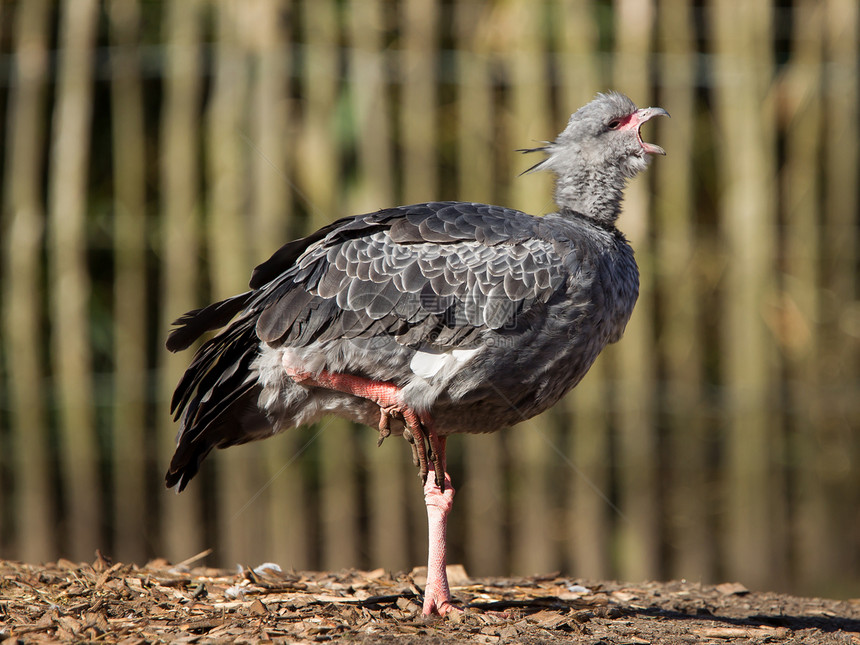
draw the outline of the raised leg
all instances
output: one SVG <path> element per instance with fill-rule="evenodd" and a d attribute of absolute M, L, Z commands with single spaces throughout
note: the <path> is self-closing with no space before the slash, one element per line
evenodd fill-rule
<path fill-rule="evenodd" d="M 354 375 L 330 372 L 324 370 L 315 375 L 290 366 L 285 366 L 286 372 L 295 382 L 310 387 L 320 387 L 346 393 L 373 401 L 380 407 L 379 436 L 379 444 L 390 434 L 389 417 L 398 415 L 402 417 L 407 427 L 403 435 L 412 445 L 414 461 L 418 467 L 422 482 L 426 479 L 429 461 L 433 463 L 436 483 L 444 490 L 445 485 L 444 470 L 441 461 L 437 458 L 439 438 L 433 430 L 429 415 L 417 413 L 402 402 L 400 389 L 392 383 L 377 381 Z"/>

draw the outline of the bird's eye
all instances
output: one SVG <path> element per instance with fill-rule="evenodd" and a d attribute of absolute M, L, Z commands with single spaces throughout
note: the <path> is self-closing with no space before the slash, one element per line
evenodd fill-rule
<path fill-rule="evenodd" d="M 607 125 L 607 127 L 611 130 L 617 130 L 620 126 L 622 122 L 621 119 L 612 119 Z"/>

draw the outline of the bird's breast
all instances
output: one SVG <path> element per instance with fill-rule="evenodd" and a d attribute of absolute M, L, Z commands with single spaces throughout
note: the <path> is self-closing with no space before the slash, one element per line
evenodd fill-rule
<path fill-rule="evenodd" d="M 518 423 L 545 411 L 581 381 L 605 346 L 620 339 L 634 308 L 638 292 L 638 272 L 631 252 L 608 256 L 586 268 L 583 275 L 544 306 L 526 313 L 517 328 L 485 334 L 481 348 L 454 376 L 435 406 L 440 425 L 450 424 L 452 431 L 483 432 Z"/>

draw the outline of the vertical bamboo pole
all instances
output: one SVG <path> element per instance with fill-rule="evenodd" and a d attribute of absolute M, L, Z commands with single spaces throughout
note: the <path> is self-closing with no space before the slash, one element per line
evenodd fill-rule
<path fill-rule="evenodd" d="M 51 465 L 45 404 L 45 386 L 41 363 L 43 344 L 41 320 L 43 316 L 41 304 L 42 282 L 41 256 L 45 215 L 41 189 L 44 158 L 45 85 L 49 68 L 48 48 L 51 24 L 50 2 L 35 0 L 18 6 L 15 18 L 14 69 L 10 90 L 5 153 L 4 203 L 2 227 L 3 293 L 2 342 L 10 378 L 8 386 L 10 410 L 14 497 L 8 497 L 17 518 L 10 552 L 25 562 L 42 562 L 55 555 L 53 505 L 49 476 Z"/>
<path fill-rule="evenodd" d="M 351 56 L 349 70 L 349 76 L 354 105 L 354 116 L 358 159 L 357 176 L 351 199 L 351 212 L 364 212 L 377 209 L 394 201 L 394 176 L 390 117 L 391 107 L 388 100 L 388 85 L 391 79 L 386 76 L 388 57 L 384 42 L 385 28 L 384 5 L 378 0 L 352 0 L 349 6 L 348 25 Z"/>
<path fill-rule="evenodd" d="M 491 203 L 495 200 L 492 156 L 494 152 L 496 110 L 493 102 L 492 53 L 490 49 L 488 20 L 492 3 L 486 0 L 476 2 L 458 3 L 455 8 L 454 29 L 456 38 L 458 94 L 457 98 L 458 144 L 458 193 L 463 200 Z"/>
<path fill-rule="evenodd" d="M 68 0 L 60 5 L 60 52 L 56 106 L 53 117 L 52 161 L 48 181 L 48 225 L 50 300 L 52 321 L 51 345 L 58 396 L 62 463 L 64 483 L 67 543 L 64 550 L 72 559 L 89 559 L 99 543 L 101 523 L 101 488 L 99 480 L 99 457 L 95 423 L 88 307 L 90 292 L 90 281 L 86 263 L 87 174 L 92 100 L 93 51 L 98 8 L 96 0 Z"/>
<path fill-rule="evenodd" d="M 715 546 L 712 536 L 713 513 L 703 500 L 709 499 L 708 446 L 702 369 L 704 340 L 699 337 L 697 326 L 700 315 L 701 272 L 696 266 L 700 258 L 694 226 L 694 196 L 693 191 L 695 99 L 695 54 L 693 16 L 688 0 L 662 0 L 659 5 L 658 26 L 659 49 L 663 54 L 660 67 L 660 104 L 672 113 L 672 121 L 659 121 L 657 139 L 668 152 L 667 156 L 658 160 L 652 169 L 656 179 L 654 206 L 657 231 L 654 250 L 654 277 L 662 308 L 660 314 L 661 326 L 656 335 L 656 345 L 666 371 L 662 413 L 667 429 L 669 465 L 666 481 L 667 498 L 665 518 L 670 546 L 670 576 L 692 580 L 711 580 L 715 574 Z"/>
<path fill-rule="evenodd" d="M 389 125 L 390 117 L 386 55 L 383 42 L 385 19 L 383 4 L 377 0 L 353 0 L 349 5 L 348 27 L 351 52 L 349 78 L 354 105 L 354 115 L 358 160 L 354 189 L 350 201 L 349 212 L 368 212 L 390 204 L 394 201 L 393 156 L 391 152 L 392 135 Z M 362 427 L 361 441 L 368 463 L 368 484 L 365 489 L 368 512 L 368 550 L 371 566 L 382 566 L 392 570 L 406 570 L 413 562 L 410 558 L 419 555 L 409 553 L 407 499 L 418 503 L 420 490 L 407 456 L 408 452 L 404 442 L 394 439 L 377 448 L 377 435 Z"/>
<path fill-rule="evenodd" d="M 206 116 L 206 182 L 209 196 L 206 217 L 206 235 L 209 253 L 209 270 L 213 301 L 246 291 L 250 265 L 248 249 L 248 240 L 251 223 L 246 211 L 246 179 L 243 152 L 245 145 L 242 138 L 245 131 L 245 115 L 243 107 L 246 99 L 248 75 L 246 51 L 240 38 L 240 33 L 249 5 L 230 0 L 211 4 L 215 30 L 214 74 L 212 92 Z M 254 502 L 257 492 L 265 482 L 259 464 L 262 459 L 260 443 L 247 443 L 219 454 L 217 464 L 218 492 L 217 526 L 221 544 L 221 559 L 225 562 L 253 562 L 260 550 L 261 533 L 248 531 L 248 525 L 263 525 L 263 504 Z"/>
<path fill-rule="evenodd" d="M 619 506 L 628 520 L 619 525 L 619 573 L 624 579 L 638 580 L 656 578 L 660 572 L 659 549 L 660 532 L 659 519 L 657 430 L 655 411 L 656 379 L 653 320 L 654 308 L 653 252 L 650 239 L 648 174 L 634 182 L 627 188 L 624 208 L 619 224 L 635 250 L 640 270 L 640 296 L 624 338 L 612 354 L 616 357 L 618 389 L 615 399 L 618 413 L 617 463 Z M 650 44 L 655 18 L 653 4 L 630 0 L 622 0 L 616 5 L 615 54 L 613 69 L 614 85 L 641 105 L 650 105 L 649 58 Z M 645 138 L 654 130 L 646 126 Z"/>
<path fill-rule="evenodd" d="M 512 528 L 512 571 L 516 574 L 546 573 L 556 566 L 554 536 L 548 521 L 553 514 L 550 504 L 548 473 L 551 465 L 556 465 L 548 444 L 556 441 L 551 415 L 544 415 L 520 425 L 509 435 L 511 453 L 512 481 L 511 516 L 515 518 Z M 510 41 L 506 44 L 505 61 L 511 84 L 509 140 L 513 145 L 527 147 L 533 142 L 552 137 L 559 128 L 552 120 L 546 87 L 545 62 L 542 51 L 543 3 L 536 9 L 534 3 L 523 0 L 510 0 L 498 8 L 500 12 L 497 17 L 508 30 Z M 546 173 L 538 173 L 512 180 L 509 205 L 531 213 L 543 213 L 552 210 L 551 191 L 551 177 Z M 511 150 L 512 161 L 508 168 L 522 167 L 525 160 Z"/>
<path fill-rule="evenodd" d="M 253 237 L 248 242 L 252 256 L 261 260 L 267 257 L 285 241 L 295 214 L 289 194 L 290 156 L 288 152 L 293 144 L 289 128 L 291 109 L 288 92 L 291 72 L 292 53 L 284 23 L 283 15 L 288 6 L 287 0 L 254 0 L 253 9 L 245 16 L 243 39 L 256 57 L 256 71 L 252 80 L 252 116 L 250 120 L 251 146 L 252 215 Z"/>
<path fill-rule="evenodd" d="M 246 203 L 245 193 L 242 137 L 245 121 L 242 107 L 246 98 L 248 75 L 246 53 L 240 40 L 240 23 L 245 17 L 241 3 L 233 0 L 210 5 L 214 21 L 213 83 L 205 117 L 207 160 L 205 179 L 209 195 L 206 222 L 206 237 L 210 260 L 209 269 L 213 300 L 225 298 L 247 288 L 249 268 L 248 240 L 249 226 L 243 211 Z"/>
<path fill-rule="evenodd" d="M 198 150 L 200 79 L 198 51 L 200 40 L 200 0 L 172 0 L 166 9 L 164 30 L 167 50 L 160 143 L 162 211 L 160 226 L 162 328 L 165 334 L 171 322 L 184 312 L 200 304 L 199 285 L 199 251 L 200 247 Z M 180 561 L 202 551 L 201 485 L 196 481 L 181 495 L 162 495 L 160 552 L 169 560 Z M 160 408 L 158 432 L 162 468 L 166 468 L 175 447 L 176 425 L 168 418 L 167 409 L 173 390 L 189 360 L 188 355 L 173 355 L 163 350 L 159 355 L 159 376 Z"/>
<path fill-rule="evenodd" d="M 302 82 L 305 97 L 303 138 L 299 179 L 310 213 L 309 224 L 312 231 L 340 216 L 339 158 L 335 131 L 335 111 L 339 90 L 338 45 L 339 37 L 337 7 L 330 3 L 305 2 L 301 5 L 306 54 Z M 320 473 L 320 531 L 321 567 L 333 569 L 356 565 L 358 561 L 358 532 L 356 465 L 356 450 L 353 424 L 343 419 L 324 419 L 318 445 Z"/>
<path fill-rule="evenodd" d="M 826 125 L 824 147 L 823 255 L 821 300 L 819 313 L 821 335 L 819 365 L 824 396 L 823 414 L 818 427 L 822 467 L 820 471 L 830 510 L 828 533 L 836 538 L 838 555 L 834 559 L 841 571 L 857 571 L 860 524 L 857 514 L 844 512 L 846 508 L 857 508 L 860 503 L 860 442 L 857 431 L 858 406 L 856 385 L 860 376 L 860 344 L 857 339 L 857 327 L 845 322 L 851 318 L 850 302 L 856 308 L 858 289 L 858 214 L 859 210 L 857 187 L 860 158 L 860 129 L 856 115 L 860 114 L 860 6 L 850 0 L 829 0 L 826 4 L 825 28 L 826 56 L 824 120 Z"/>
<path fill-rule="evenodd" d="M 256 13 L 253 20 L 249 20 L 247 37 L 256 57 L 256 73 L 251 92 L 253 117 L 250 124 L 252 143 L 251 163 L 253 187 L 252 204 L 254 234 L 252 254 L 262 260 L 286 241 L 288 228 L 295 233 L 297 227 L 291 225 L 295 216 L 289 194 L 291 158 L 288 152 L 292 144 L 288 127 L 291 113 L 288 95 L 292 51 L 283 26 L 282 14 L 288 4 L 283 0 L 257 0 L 254 5 Z M 295 430 L 269 441 L 265 449 L 266 473 L 271 482 L 266 491 L 268 506 L 265 558 L 291 568 L 306 568 L 310 567 L 309 520 L 305 502 L 305 482 L 296 455 L 307 438 Z"/>
<path fill-rule="evenodd" d="M 405 203 L 434 200 L 437 196 L 438 184 L 437 160 L 436 93 L 437 82 L 435 64 L 437 55 L 436 42 L 438 14 L 438 0 L 404 0 L 401 4 L 401 24 L 400 77 L 402 90 L 400 116 L 403 177 L 403 198 Z"/>
<path fill-rule="evenodd" d="M 491 2 L 459 2 L 455 6 L 455 32 L 457 41 L 458 189 L 458 199 L 490 203 L 494 202 L 492 157 L 497 153 L 494 146 L 496 116 L 493 101 L 493 84 L 487 35 L 480 27 L 486 22 Z M 467 570 L 473 576 L 504 574 L 504 486 L 502 474 L 503 438 L 499 432 L 484 436 L 468 438 L 462 442 L 467 481 L 460 494 L 466 533 L 465 549 Z"/>
<path fill-rule="evenodd" d="M 821 384 L 817 361 L 821 353 L 817 322 L 820 305 L 820 191 L 818 167 L 821 148 L 821 66 L 824 7 L 818 2 L 802 0 L 797 4 L 792 37 L 792 52 L 784 84 L 786 156 L 782 179 L 785 208 L 785 262 L 784 289 L 777 313 L 781 318 L 774 323 L 785 350 L 792 403 L 792 423 L 796 469 L 790 472 L 797 491 L 797 510 L 794 517 L 798 546 L 798 576 L 805 585 L 815 586 L 838 575 L 833 565 L 844 558 L 828 535 L 830 510 L 822 469 L 830 466 L 823 463 L 819 437 Z"/>
<path fill-rule="evenodd" d="M 147 454 L 146 400 L 147 376 L 146 256 L 147 232 L 146 216 L 145 139 L 139 50 L 140 6 L 137 0 L 113 0 L 108 4 L 112 47 L 111 94 L 114 172 L 114 255 L 115 261 L 114 296 L 114 411 L 112 432 L 113 448 L 112 462 L 115 540 L 114 556 L 125 562 L 143 562 L 146 555 L 148 523 L 146 516 L 147 465 L 143 456 Z"/>
<path fill-rule="evenodd" d="M 603 579 L 610 575 L 610 511 L 606 499 L 610 490 L 610 429 L 607 411 L 607 365 L 603 359 L 598 359 L 585 378 L 563 401 L 571 423 L 568 433 L 568 457 L 573 467 L 563 475 L 569 480 L 568 488 L 564 548 L 571 574 L 591 579 Z M 558 29 L 560 48 L 558 56 L 563 103 L 561 111 L 562 117 L 590 101 L 601 87 L 599 75 L 598 38 L 594 3 L 575 0 L 567 0 L 560 4 L 557 18 L 554 22 Z"/>
<path fill-rule="evenodd" d="M 722 308 L 726 315 L 721 323 L 722 373 L 726 397 L 726 574 L 754 586 L 772 585 L 779 570 L 775 534 L 779 519 L 779 500 L 775 487 L 772 455 L 779 454 L 778 421 L 773 399 L 774 344 L 762 318 L 763 304 L 773 292 L 774 240 L 774 110 L 768 92 L 772 70 L 771 45 L 771 6 L 765 3 L 740 3 L 729 0 L 714 0 L 711 4 L 717 87 L 714 93 L 714 108 L 721 144 L 717 152 L 722 199 L 718 209 L 727 259 Z"/>

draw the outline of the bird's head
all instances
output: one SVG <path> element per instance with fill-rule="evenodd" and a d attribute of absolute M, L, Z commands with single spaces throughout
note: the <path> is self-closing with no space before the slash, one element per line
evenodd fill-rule
<path fill-rule="evenodd" d="M 660 146 L 643 141 L 640 132 L 641 126 L 655 116 L 668 114 L 664 109 L 657 107 L 639 108 L 625 95 L 615 92 L 601 94 L 573 114 L 566 127 L 554 141 L 547 142 L 545 146 L 523 150 L 523 152 L 544 151 L 547 157 L 526 171 L 545 169 L 553 171 L 558 177 L 556 200 L 562 208 L 569 208 L 604 219 L 596 210 L 614 206 L 610 219 L 614 220 L 617 214 L 623 188 L 627 180 L 646 168 L 652 155 L 666 153 Z"/>

